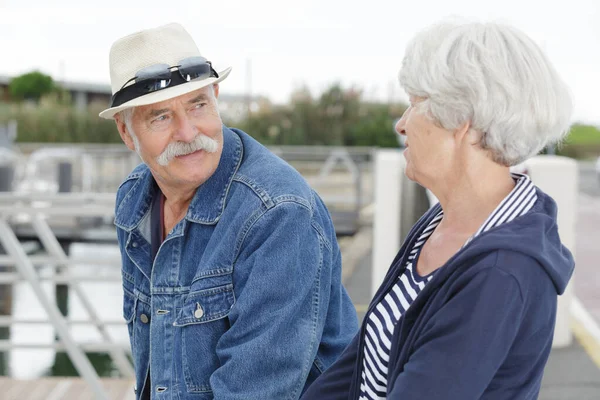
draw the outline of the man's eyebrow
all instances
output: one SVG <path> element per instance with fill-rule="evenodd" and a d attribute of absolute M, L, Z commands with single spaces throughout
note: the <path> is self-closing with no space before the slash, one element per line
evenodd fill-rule
<path fill-rule="evenodd" d="M 155 117 L 165 113 L 169 111 L 170 110 L 165 108 L 163 109 L 157 109 L 151 110 L 148 114 L 149 117 Z"/>
<path fill-rule="evenodd" d="M 162 109 L 155 109 L 148 112 L 148 117 L 155 117 L 161 115 L 170 111 L 167 107 Z M 197 103 L 201 101 L 209 101 L 209 97 L 205 94 L 199 94 L 199 95 L 192 99 L 188 101 L 188 104 L 193 104 Z"/>
<path fill-rule="evenodd" d="M 201 94 L 197 96 L 189 101 L 188 100 L 188 104 L 194 104 L 201 101 L 208 101 L 209 99 L 209 97 L 208 96 L 204 94 Z"/>

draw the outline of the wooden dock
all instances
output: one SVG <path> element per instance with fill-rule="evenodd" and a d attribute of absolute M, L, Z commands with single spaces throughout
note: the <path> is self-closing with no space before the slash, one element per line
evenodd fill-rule
<path fill-rule="evenodd" d="M 0 376 L 0 398 L 3 400 L 96 400 L 85 381 L 79 378 L 52 377 L 29 380 L 17 380 Z M 101 380 L 110 400 L 131 400 L 135 399 L 133 388 L 134 384 L 133 380 L 112 378 L 105 378 Z"/>

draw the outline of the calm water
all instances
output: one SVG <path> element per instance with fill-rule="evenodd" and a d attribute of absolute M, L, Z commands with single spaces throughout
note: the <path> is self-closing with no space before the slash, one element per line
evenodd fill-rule
<path fill-rule="evenodd" d="M 23 379 L 45 376 L 62 376 L 77 375 L 66 353 L 37 349 L 17 349 L 0 355 L 0 374 Z M 101 320 L 122 320 L 122 290 L 119 282 L 110 282 L 94 283 L 79 283 Z M 30 287 L 25 283 L 14 284 L 12 309 L 13 317 L 21 319 L 47 319 L 46 314 Z M 9 333 L 11 343 L 52 343 L 55 339 L 55 333 L 50 325 L 36 324 L 22 324 L 12 326 Z M 117 245 L 72 244 L 70 252 L 75 257 L 87 257 L 110 262 L 115 260 L 119 253 Z M 89 318 L 80 300 L 74 291 L 70 291 L 68 297 L 63 295 L 59 296 L 59 302 L 68 307 L 68 316 L 77 319 L 85 319 Z M 83 325 L 71 326 L 72 335 L 77 342 L 98 342 L 102 337 L 94 327 Z M 119 375 L 106 354 L 87 354 L 101 376 Z M 111 276 L 118 272 L 120 266 L 115 264 L 98 266 L 77 265 L 77 271 L 82 274 L 97 276 Z M 129 341 L 124 321 L 122 325 L 109 327 L 108 331 L 114 341 L 129 346 Z M 43 283 L 46 295 L 55 300 L 56 288 L 50 283 Z M 41 275 L 49 275 L 51 269 L 47 267 L 40 270 Z"/>

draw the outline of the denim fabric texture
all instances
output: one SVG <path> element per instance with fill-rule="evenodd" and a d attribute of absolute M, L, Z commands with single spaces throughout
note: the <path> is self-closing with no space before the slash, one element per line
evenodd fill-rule
<path fill-rule="evenodd" d="M 121 185 L 117 194 L 115 222 L 122 256 L 123 315 L 128 325 L 139 397 L 150 368 L 151 399 L 224 399 L 298 399 L 309 384 L 334 362 L 358 331 L 356 312 L 341 282 L 341 256 L 330 216 L 323 202 L 295 170 L 242 131 L 223 127 L 223 151 L 218 168 L 208 181 L 199 187 L 184 218 L 168 233 L 152 263 L 150 221 L 152 201 L 160 192 L 147 166 L 143 164 L 137 167 Z"/>

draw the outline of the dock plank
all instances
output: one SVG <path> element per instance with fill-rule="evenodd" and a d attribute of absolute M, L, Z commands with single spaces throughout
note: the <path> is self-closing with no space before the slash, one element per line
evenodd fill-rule
<path fill-rule="evenodd" d="M 0 377 L 0 397 L 5 400 L 95 400 L 93 393 L 85 381 L 79 378 L 70 378 L 52 377 L 29 380 L 20 380 L 4 377 Z M 106 378 L 101 380 L 109 399 L 124 400 L 132 400 L 135 398 L 133 390 L 134 381 L 128 379 Z"/>

